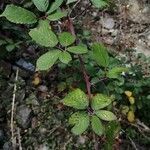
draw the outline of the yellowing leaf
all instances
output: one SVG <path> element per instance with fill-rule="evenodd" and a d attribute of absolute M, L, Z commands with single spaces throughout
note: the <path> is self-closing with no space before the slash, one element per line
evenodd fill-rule
<path fill-rule="evenodd" d="M 129 111 L 127 115 L 127 117 L 128 121 L 132 123 L 133 122 L 135 121 L 135 116 L 133 111 Z"/>
<path fill-rule="evenodd" d="M 134 104 L 135 102 L 135 98 L 131 96 L 130 98 L 129 96 L 129 100 L 130 104 Z"/>
<path fill-rule="evenodd" d="M 41 80 L 39 77 L 35 77 L 32 82 L 33 86 L 34 84 L 35 86 L 40 84 Z"/>
<path fill-rule="evenodd" d="M 130 91 L 126 91 L 124 92 L 126 96 L 131 97 L 132 96 L 132 92 Z"/>

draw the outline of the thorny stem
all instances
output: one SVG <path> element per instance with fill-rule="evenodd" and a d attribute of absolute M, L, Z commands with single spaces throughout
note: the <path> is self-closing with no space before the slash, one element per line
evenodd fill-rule
<path fill-rule="evenodd" d="M 90 78 L 87 73 L 86 71 L 82 57 L 79 55 L 78 56 L 81 66 L 81 69 L 83 74 L 86 85 L 88 95 L 89 99 L 90 101 L 92 97 L 91 90 L 91 84 L 89 80 Z M 69 31 L 73 34 L 72 35 L 76 36 L 75 31 L 73 24 L 73 23 L 72 19 L 68 17 L 68 27 Z"/>

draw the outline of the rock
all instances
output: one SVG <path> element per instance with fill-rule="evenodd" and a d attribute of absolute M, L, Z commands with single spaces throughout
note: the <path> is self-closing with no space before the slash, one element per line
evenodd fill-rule
<path fill-rule="evenodd" d="M 109 17 L 106 17 L 101 20 L 102 24 L 103 27 L 109 29 L 113 29 L 115 25 L 115 23 L 114 19 Z"/>
<path fill-rule="evenodd" d="M 31 115 L 32 110 L 26 106 L 24 105 L 22 105 L 17 108 L 17 112 L 16 116 L 17 122 L 21 127 L 25 129 L 28 128 L 31 122 L 31 117 L 32 113 Z"/>
<path fill-rule="evenodd" d="M 150 22 L 150 8 L 149 6 L 150 4 L 147 4 L 143 2 L 140 0 L 129 0 L 128 3 L 128 12 L 127 10 L 128 19 L 129 19 L 134 22 L 142 24 L 149 24 Z"/>

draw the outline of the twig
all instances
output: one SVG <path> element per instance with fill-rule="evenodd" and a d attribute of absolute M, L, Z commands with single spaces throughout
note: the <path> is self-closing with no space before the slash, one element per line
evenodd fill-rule
<path fill-rule="evenodd" d="M 84 63 L 81 56 L 79 54 L 78 56 L 81 66 L 82 72 L 84 76 L 84 79 L 86 83 L 86 86 L 89 99 L 91 99 L 92 96 L 91 91 L 91 84 L 89 80 L 89 77 L 87 73 L 85 68 Z M 72 34 L 73 35 L 76 37 L 75 30 L 74 28 L 72 19 L 68 17 L 68 27 L 70 31 Z"/>
<path fill-rule="evenodd" d="M 18 139 L 19 149 L 20 150 L 22 150 L 21 139 L 20 132 L 20 128 L 18 126 L 17 131 Z"/>
<path fill-rule="evenodd" d="M 16 95 L 17 87 L 17 83 L 16 83 L 18 80 L 19 69 L 17 67 L 15 80 L 13 92 L 12 104 L 11 113 L 11 136 L 13 149 L 15 149 L 16 146 L 14 134 L 14 115 L 15 103 Z"/>

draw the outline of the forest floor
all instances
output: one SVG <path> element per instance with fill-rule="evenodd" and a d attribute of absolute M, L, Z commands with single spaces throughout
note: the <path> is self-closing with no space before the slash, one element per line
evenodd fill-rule
<path fill-rule="evenodd" d="M 40 74 L 35 74 L 2 61 L 0 64 L 4 78 L 0 79 L 0 132 L 0 150 L 12 150 L 11 141 L 12 134 L 10 130 L 10 124 L 15 129 L 14 136 L 16 140 L 14 143 L 20 144 L 16 146 L 23 147 L 23 150 L 90 150 L 95 150 L 102 149 L 101 137 L 95 137 L 94 133 L 86 134 L 86 133 L 80 136 L 73 136 L 70 132 L 70 127 L 68 127 L 67 120 L 68 116 L 71 111 L 63 106 L 59 103 L 66 93 L 61 91 L 60 92 L 56 82 L 59 80 L 57 67 L 47 75 Z M 74 10 L 71 15 L 79 21 L 74 23 L 76 26 L 76 30 L 84 30 L 86 35 L 89 31 L 91 41 L 95 41 L 104 43 L 114 53 L 118 56 L 128 56 L 128 51 L 133 51 L 132 57 L 131 61 L 135 62 L 137 53 L 142 53 L 146 55 L 146 57 L 150 57 L 150 1 L 126 0 L 115 0 L 116 5 L 113 5 L 102 11 L 98 10 L 93 7 L 89 7 L 87 1 L 83 0 Z M 141 139 L 132 139 L 127 134 L 121 131 L 118 136 L 121 136 L 116 141 L 116 149 L 121 150 L 150 150 L 150 142 L 139 141 Z M 11 121 L 12 103 L 14 99 L 14 117 L 13 126 Z M 138 132 L 136 126 L 125 125 L 126 128 L 135 128 L 134 132 Z M 40 84 L 35 86 L 35 79 L 39 79 Z M 147 71 L 150 72 L 149 67 L 147 67 Z M 141 136 L 139 132 L 136 136 Z M 17 93 L 15 89 L 15 88 L 17 88 Z M 145 137 L 149 139 L 150 137 Z"/>

